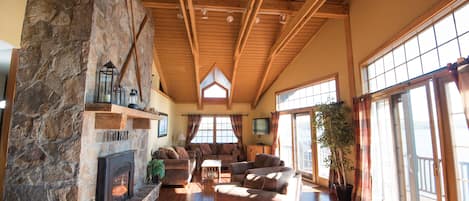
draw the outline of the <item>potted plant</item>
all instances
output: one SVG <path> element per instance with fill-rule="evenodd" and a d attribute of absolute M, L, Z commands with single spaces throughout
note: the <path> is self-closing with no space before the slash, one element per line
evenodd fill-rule
<path fill-rule="evenodd" d="M 354 136 L 351 118 L 351 110 L 343 104 L 343 102 L 337 103 L 319 105 L 315 111 L 316 115 L 313 124 L 319 130 L 323 130 L 322 135 L 318 135 L 318 143 L 320 143 L 322 147 L 327 147 L 330 151 L 330 155 L 325 160 L 326 164 L 328 165 L 334 176 L 336 194 L 339 201 L 350 201 L 352 192 L 353 186 L 347 183 L 346 172 L 353 169 L 352 161 L 347 157 L 351 152 L 351 146 L 354 145 Z"/>
<path fill-rule="evenodd" d="M 159 183 L 161 179 L 163 179 L 165 175 L 165 168 L 164 161 L 162 160 L 157 159 L 153 159 L 148 163 L 147 170 L 147 174 L 149 178 L 149 179 L 152 183 L 157 184 Z"/>

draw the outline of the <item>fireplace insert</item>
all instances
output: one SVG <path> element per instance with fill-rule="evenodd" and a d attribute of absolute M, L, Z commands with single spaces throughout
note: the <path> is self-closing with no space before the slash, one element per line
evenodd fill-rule
<path fill-rule="evenodd" d="M 131 198 L 133 194 L 134 166 L 134 151 L 126 151 L 114 154 L 113 154 L 98 158 L 98 172 L 96 194 L 96 201 L 124 201 Z"/>

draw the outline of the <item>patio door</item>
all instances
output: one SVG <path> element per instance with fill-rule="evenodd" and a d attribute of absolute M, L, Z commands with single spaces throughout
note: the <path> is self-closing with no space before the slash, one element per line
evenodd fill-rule
<path fill-rule="evenodd" d="M 296 150 L 295 149 L 296 160 L 296 164 L 297 170 L 309 177 L 312 178 L 313 168 L 313 160 L 312 139 L 311 120 L 311 116 L 309 112 L 307 113 L 299 113 L 294 115 L 294 131 Z"/>
<path fill-rule="evenodd" d="M 430 81 L 426 84 L 407 90 L 402 93 L 392 96 L 392 110 L 394 126 L 398 172 L 399 178 L 400 196 L 400 200 L 413 201 L 442 200 L 442 190 L 441 158 L 439 145 L 438 132 L 435 121 L 436 117 L 433 89 Z"/>

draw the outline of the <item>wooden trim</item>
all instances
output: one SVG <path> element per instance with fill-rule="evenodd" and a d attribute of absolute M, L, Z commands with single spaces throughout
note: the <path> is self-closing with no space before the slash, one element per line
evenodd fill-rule
<path fill-rule="evenodd" d="M 6 89 L 5 95 L 6 103 L 7 103 L 2 117 L 2 124 L 0 142 L 0 181 L 4 181 L 5 175 L 8 147 L 8 142 L 12 116 L 13 112 L 13 106 L 15 98 L 16 86 L 16 75 L 19 64 L 19 49 L 13 49 L 12 52 L 11 60 Z M 0 198 L 4 197 L 3 196 L 4 182 L 0 182 Z"/>
<path fill-rule="evenodd" d="M 346 45 L 347 59 L 348 81 L 351 100 L 356 96 L 355 78 L 354 67 L 353 50 L 352 41 L 351 30 L 350 17 L 346 17 L 344 20 L 345 37 Z"/>
<path fill-rule="evenodd" d="M 201 77 L 202 79 L 200 80 L 205 80 L 206 77 L 207 79 L 207 77 L 210 73 L 215 67 L 216 66 L 216 62 L 214 62 L 210 67 L 207 72 L 208 73 L 206 73 L 202 76 Z M 221 72 L 221 69 L 220 70 Z"/>
<path fill-rule="evenodd" d="M 318 83 L 332 80 L 336 80 L 336 81 L 337 84 L 338 79 L 338 72 L 330 74 L 324 76 L 307 81 L 293 86 L 291 87 L 285 88 L 275 92 L 274 94 L 277 95 L 284 92 L 300 88 L 302 88 L 317 84 Z M 336 88 L 338 85 L 338 83 L 337 85 L 336 83 Z"/>
<path fill-rule="evenodd" d="M 338 19 L 342 19 L 348 16 L 347 7 L 346 5 L 342 5 L 329 3 L 326 2 L 318 11 L 313 17 L 320 18 Z M 196 2 L 198 3 L 193 5 L 195 10 L 200 10 L 203 8 L 209 9 L 212 12 L 245 12 L 246 7 L 239 6 L 235 6 L 227 5 L 228 1 L 218 1 L 215 5 L 208 3 Z M 304 2 L 290 2 L 291 4 L 295 4 L 295 6 L 288 6 L 288 8 L 282 7 L 278 5 L 274 4 L 265 5 L 260 9 L 259 14 L 264 15 L 280 15 L 284 14 L 291 15 L 295 14 Z M 146 0 L 142 2 L 144 7 L 154 9 L 179 9 L 181 8 L 178 4 L 174 3 L 159 2 L 151 1 Z"/>
<path fill-rule="evenodd" d="M 159 94 L 164 97 L 168 99 L 169 100 L 174 103 L 174 100 L 171 98 L 173 97 L 171 97 L 167 94 L 163 92 L 158 89 L 152 89 L 154 90 Z"/>
<path fill-rule="evenodd" d="M 282 50 L 296 35 L 312 17 L 327 0 L 307 0 L 305 3 L 292 20 L 287 23 L 284 30 L 283 30 L 270 50 L 270 54 L 267 60 L 267 64 L 264 71 L 262 80 L 258 89 L 253 103 L 253 107 L 257 106 L 259 100 L 264 88 L 267 77 L 270 72 L 273 62 L 275 58 Z"/>
<path fill-rule="evenodd" d="M 367 56 L 359 62 L 360 69 L 366 66 L 370 61 L 373 58 L 381 52 L 387 49 L 395 43 L 403 38 L 407 35 L 417 30 L 426 23 L 433 19 L 436 16 L 446 9 L 453 7 L 453 8 L 464 2 L 464 0 L 444 0 L 440 1 L 430 9 L 423 14 L 418 17 L 407 25 L 396 34 L 373 51 Z"/>
<path fill-rule="evenodd" d="M 153 45 L 153 59 L 155 68 L 158 73 L 160 82 L 164 91 L 168 93 L 169 93 L 167 86 L 167 83 L 163 73 L 163 71 L 159 58 L 156 47 L 157 46 Z M 156 90 L 159 91 L 159 90 L 160 89 Z"/>

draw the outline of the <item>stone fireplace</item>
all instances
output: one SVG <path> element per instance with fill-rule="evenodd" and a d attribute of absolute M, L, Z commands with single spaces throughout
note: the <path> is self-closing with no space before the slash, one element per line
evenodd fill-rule
<path fill-rule="evenodd" d="M 96 201 L 124 201 L 132 197 L 133 193 L 134 167 L 134 151 L 126 151 L 114 154 L 113 154 L 98 158 L 98 173 L 97 180 L 96 197 Z"/>

